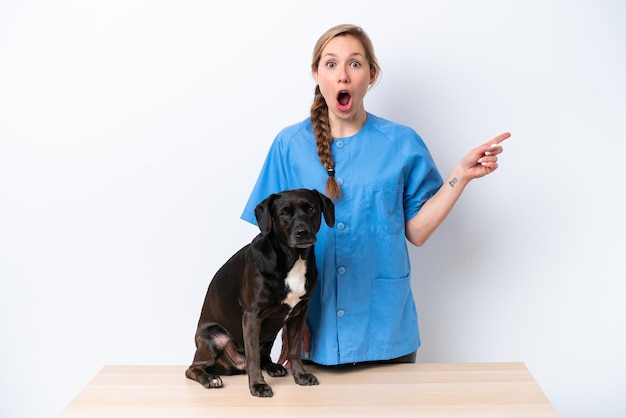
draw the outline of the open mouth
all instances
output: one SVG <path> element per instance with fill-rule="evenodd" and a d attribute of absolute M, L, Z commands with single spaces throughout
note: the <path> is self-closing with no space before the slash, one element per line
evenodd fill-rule
<path fill-rule="evenodd" d="M 350 103 L 350 99 L 352 98 L 348 92 L 346 91 L 340 91 L 338 95 L 337 96 L 337 103 L 338 101 L 340 107 L 345 107 L 349 105 Z"/>
<path fill-rule="evenodd" d="M 337 96 L 337 100 L 340 105 L 342 106 L 346 106 L 350 103 L 351 97 L 349 93 L 345 91 L 341 91 Z"/>

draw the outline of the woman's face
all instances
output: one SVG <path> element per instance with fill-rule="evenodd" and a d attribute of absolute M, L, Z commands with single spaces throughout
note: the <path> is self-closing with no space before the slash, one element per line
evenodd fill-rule
<path fill-rule="evenodd" d="M 376 69 L 370 70 L 370 65 L 366 58 L 365 51 L 359 40 L 355 36 L 347 35 L 334 37 L 322 51 L 321 57 L 317 69 L 313 75 L 328 106 L 331 121 L 334 116 L 342 120 L 351 120 L 365 114 L 363 100 L 371 83 L 375 80 Z"/>

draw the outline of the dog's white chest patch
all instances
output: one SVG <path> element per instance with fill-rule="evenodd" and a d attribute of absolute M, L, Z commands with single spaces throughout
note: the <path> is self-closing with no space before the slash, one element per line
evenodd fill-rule
<path fill-rule="evenodd" d="M 282 303 L 289 305 L 293 309 L 306 292 L 305 285 L 306 262 L 300 258 L 296 262 L 285 278 L 285 283 L 287 290 L 287 294 Z"/>

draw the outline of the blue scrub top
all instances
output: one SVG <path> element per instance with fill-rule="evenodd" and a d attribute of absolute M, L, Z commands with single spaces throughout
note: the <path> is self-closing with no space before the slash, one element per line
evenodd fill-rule
<path fill-rule="evenodd" d="M 397 358 L 417 350 L 420 344 L 417 315 L 411 288 L 411 272 L 404 223 L 417 214 L 423 203 L 441 188 L 442 178 L 424 142 L 412 128 L 389 121 L 368 113 L 364 127 L 355 136 L 334 139 L 332 148 L 337 180 L 341 186 L 342 196 L 335 201 L 335 228 L 329 228 L 323 222 L 315 249 L 319 274 L 319 281 L 308 311 L 308 322 L 312 333 L 310 360 L 323 365 L 330 365 Z M 242 216 L 244 220 L 255 224 L 254 207 L 272 193 L 294 188 L 310 188 L 324 192 L 327 174 L 318 157 L 311 122 L 308 118 L 301 122 L 283 129 L 274 140 Z"/>

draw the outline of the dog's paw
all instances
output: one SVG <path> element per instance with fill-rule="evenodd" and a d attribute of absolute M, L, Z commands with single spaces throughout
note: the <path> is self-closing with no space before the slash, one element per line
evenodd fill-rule
<path fill-rule="evenodd" d="M 219 376 L 217 375 L 207 375 L 205 379 L 203 379 L 202 385 L 206 388 L 219 388 L 223 387 L 223 382 Z"/>
<path fill-rule="evenodd" d="M 310 373 L 300 373 L 302 374 L 294 375 L 294 379 L 297 384 L 305 386 L 310 386 L 317 385 L 320 383 L 319 382 L 315 375 L 314 375 Z"/>
<path fill-rule="evenodd" d="M 266 369 L 267 373 L 272 377 L 279 377 L 286 376 L 288 373 L 286 369 L 286 368 L 279 364 L 270 364 Z"/>
<path fill-rule="evenodd" d="M 262 397 L 271 397 L 273 396 L 273 392 L 270 386 L 264 383 L 260 384 L 255 384 L 251 386 L 250 391 L 253 396 Z"/>

